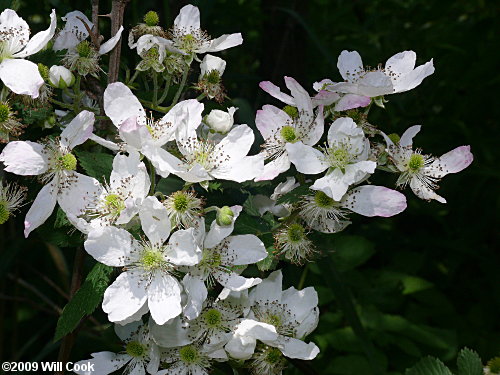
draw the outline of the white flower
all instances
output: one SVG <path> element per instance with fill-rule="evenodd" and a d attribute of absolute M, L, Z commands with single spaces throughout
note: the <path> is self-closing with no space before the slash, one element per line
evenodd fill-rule
<path fill-rule="evenodd" d="M 49 40 L 53 37 L 57 23 L 55 9 L 51 13 L 51 24 L 47 30 L 39 32 L 30 39 L 29 36 L 30 32 L 28 24 L 13 10 L 9 9 L 5 9 L 0 15 L 0 78 L 5 85 L 12 91 L 17 94 L 29 95 L 33 98 L 39 97 L 39 89 L 45 83 L 39 72 L 38 67 L 35 63 L 23 59 L 38 52 L 49 42 Z"/>
<path fill-rule="evenodd" d="M 275 241 L 275 247 L 278 252 L 278 255 L 284 254 L 285 258 L 296 264 L 302 264 L 306 261 L 309 261 L 313 253 L 316 251 L 313 243 L 307 236 L 308 232 L 302 224 L 295 222 L 287 225 L 276 231 L 274 235 Z"/>
<path fill-rule="evenodd" d="M 49 73 L 49 81 L 52 86 L 62 89 L 71 87 L 74 83 L 76 79 L 74 75 L 66 67 L 60 66 L 55 65 L 50 68 Z"/>
<path fill-rule="evenodd" d="M 136 375 L 145 375 L 146 371 L 151 374 L 155 374 L 158 370 L 160 362 L 160 349 L 151 339 L 149 330 L 147 325 L 142 325 L 142 321 L 137 321 L 123 326 L 115 325 L 115 331 L 117 335 L 124 343 L 124 352 L 119 353 L 105 352 L 92 353 L 92 358 L 75 363 L 75 368 L 84 368 L 91 367 L 91 370 L 85 370 L 73 371 L 77 374 L 82 375 L 107 375 L 115 372 L 125 366 L 124 373 Z M 93 366 L 85 366 L 89 364 Z"/>
<path fill-rule="evenodd" d="M 196 225 L 198 219 L 201 214 L 201 210 L 203 205 L 203 200 L 197 197 L 194 192 L 186 191 L 180 190 L 182 191 L 177 191 L 169 195 L 163 203 L 167 209 L 173 228 L 178 227 L 188 228 Z"/>
<path fill-rule="evenodd" d="M 131 150 L 129 156 L 117 154 L 113 161 L 113 167 L 108 183 L 103 185 L 95 179 L 93 191 L 83 191 L 76 185 L 70 186 L 67 190 L 68 200 L 83 200 L 84 204 L 75 211 L 66 213 L 68 218 L 82 233 L 88 233 L 91 229 L 100 226 L 127 224 L 139 211 L 143 201 L 149 193 L 150 182 L 146 167 L 139 159 L 140 154 Z"/>
<path fill-rule="evenodd" d="M 279 197 L 291 191 L 301 184 L 297 183 L 294 177 L 287 177 L 286 181 L 278 184 L 274 190 L 273 194 L 269 197 L 259 194 L 254 196 L 253 201 L 254 205 L 258 210 L 261 216 L 268 211 L 274 215 L 280 217 L 284 217 L 289 216 L 291 212 L 289 204 L 275 204 Z"/>
<path fill-rule="evenodd" d="M 374 173 L 376 162 L 367 160 L 370 148 L 368 140 L 365 136 L 363 130 L 350 118 L 338 118 L 330 127 L 327 139 L 327 145 L 319 150 L 301 142 L 287 144 L 286 148 L 291 160 L 299 172 L 307 174 L 317 174 L 328 170 L 325 176 L 315 181 L 310 189 L 320 190 L 338 202 L 347 191 L 348 187 L 364 179 L 368 173 Z"/>
<path fill-rule="evenodd" d="M 57 201 L 65 212 L 71 212 L 79 208 L 84 202 L 80 200 L 68 199 L 67 188 L 75 183 L 84 191 L 92 190 L 95 182 L 92 178 L 75 172 L 77 164 L 77 159 L 71 152 L 74 147 L 86 141 L 92 133 L 94 120 L 94 113 L 87 111 L 81 111 L 62 132 L 60 138 L 46 140 L 44 144 L 27 141 L 17 141 L 11 142 L 5 147 L 0 155 L 0 160 L 5 164 L 5 171 L 20 175 L 39 175 L 42 182 L 46 184 L 40 191 L 28 212 L 25 219 L 25 228 L 24 233 L 26 237 L 33 230 L 45 222 L 52 212 Z"/>
<path fill-rule="evenodd" d="M 176 272 L 179 266 L 192 266 L 198 263 L 201 257 L 201 250 L 197 247 L 192 228 L 185 230 L 178 230 L 170 236 L 171 224 L 165 207 L 155 197 L 149 197 L 144 200 L 139 214 L 142 228 L 147 238 L 137 242 L 126 230 L 111 226 L 98 228 L 91 230 L 84 245 L 87 252 L 100 262 L 110 266 L 127 268 L 107 289 L 104 295 L 103 309 L 108 315 L 108 319 L 113 322 L 124 323 L 138 319 L 149 310 L 156 323 L 163 324 L 181 313 L 181 286 L 177 280 L 172 274 Z"/>
<path fill-rule="evenodd" d="M 288 111 L 281 110 L 271 105 L 265 105 L 262 110 L 257 111 L 256 118 L 256 124 L 265 141 L 263 153 L 266 158 L 271 160 L 264 167 L 264 171 L 256 180 L 256 181 L 273 179 L 281 173 L 289 169 L 290 165 L 290 160 L 286 145 L 301 141 L 307 145 L 313 146 L 319 141 L 323 133 L 324 122 L 323 115 L 323 109 L 321 106 L 315 119 L 313 108 L 313 104 L 309 95 L 298 83 L 296 80 L 290 77 L 285 77 L 285 82 L 287 87 L 291 92 L 292 96 L 286 99 L 284 94 L 282 95 L 284 103 L 292 103 L 293 107 L 284 108 Z M 261 87 L 265 86 L 271 82 L 261 83 Z"/>
<path fill-rule="evenodd" d="M 234 114 L 238 108 L 233 107 L 229 107 L 227 111 L 224 111 L 215 109 L 210 112 L 205 118 L 205 122 L 210 128 L 216 132 L 222 133 L 224 134 L 230 131 L 234 123 Z"/>
<path fill-rule="evenodd" d="M 4 185 L 2 180 L 0 180 L 0 225 L 5 223 L 14 212 L 24 205 L 27 196 L 25 187 L 21 187 L 14 183 L 7 183 Z"/>
<path fill-rule="evenodd" d="M 275 271 L 266 279 L 252 290 L 249 295 L 251 310 L 247 320 L 242 321 L 231 339 L 225 347 L 226 351 L 233 357 L 239 359 L 247 359 L 251 357 L 255 348 L 257 339 L 270 346 L 278 348 L 286 357 L 307 360 L 313 360 L 319 352 L 318 347 L 313 343 L 306 344 L 302 339 L 315 329 L 319 321 L 318 298 L 315 288 L 309 287 L 299 291 L 292 287 L 282 292 L 282 271 Z"/>
<path fill-rule="evenodd" d="M 211 353 L 203 344 L 191 344 L 180 347 L 164 350 L 162 354 L 162 360 L 168 364 L 168 369 L 158 371 L 155 375 L 208 375 L 212 360 L 227 360 L 227 356 L 222 348 Z"/>
<path fill-rule="evenodd" d="M 192 5 L 185 5 L 180 11 L 174 21 L 174 26 L 170 31 L 170 35 L 175 47 L 188 53 L 199 54 L 210 52 L 218 52 L 242 44 L 243 41 L 241 33 L 231 34 L 225 34 L 218 38 L 211 40 L 209 35 L 200 28 L 200 13 L 198 8 Z"/>
<path fill-rule="evenodd" d="M 409 184 L 413 192 L 420 198 L 426 200 L 436 200 L 442 203 L 447 203 L 444 198 L 435 193 L 439 180 L 447 174 L 460 172 L 471 164 L 473 160 L 473 156 L 470 150 L 470 146 L 460 146 L 438 158 L 422 154 L 420 149 L 413 150 L 412 145 L 413 138 L 420 130 L 421 126 L 417 125 L 409 128 L 404 132 L 397 144 L 392 141 L 384 134 L 383 134 L 387 144 L 387 151 L 397 168 L 401 173 L 396 185 L 403 187 Z"/>
<path fill-rule="evenodd" d="M 408 91 L 416 87 L 428 76 L 434 73 L 433 59 L 422 65 L 415 68 L 416 56 L 414 51 L 406 51 L 398 53 L 387 60 L 384 68 L 380 67 L 373 69 L 365 69 L 360 56 L 358 52 L 354 51 L 351 52 L 343 50 L 339 57 L 337 65 L 341 75 L 345 82 L 341 82 L 334 85 L 330 89 L 337 92 L 365 96 L 369 98 L 390 94 Z"/>
<path fill-rule="evenodd" d="M 303 219 L 312 229 L 325 233 L 333 233 L 341 231 L 349 224 L 348 216 L 351 211 L 361 215 L 369 217 L 377 216 L 386 217 L 394 216 L 406 209 L 406 199 L 404 195 L 396 191 L 380 186 L 365 185 L 352 189 L 345 194 L 339 202 L 327 196 L 323 191 L 318 191 L 313 195 L 307 195 L 302 198 L 299 214 Z"/>
<path fill-rule="evenodd" d="M 205 282 L 212 283 L 216 280 L 220 284 L 232 291 L 241 291 L 249 288 L 259 283 L 262 279 L 256 278 L 246 278 L 235 272 L 235 267 L 253 264 L 267 257 L 267 252 L 263 243 L 257 236 L 248 234 L 244 235 L 229 236 L 234 228 L 234 223 L 241 210 L 241 206 L 232 206 L 234 216 L 232 224 L 225 226 L 221 226 L 214 220 L 211 224 L 209 232 L 205 233 L 204 219 L 201 217 L 196 233 L 202 252 L 202 258 L 199 264 L 187 268 L 188 273 L 183 280 L 188 297 L 183 314 L 192 320 L 199 315 L 203 301 L 206 299 L 207 293 Z"/>
<path fill-rule="evenodd" d="M 94 27 L 93 23 L 86 17 L 86 15 L 79 11 L 73 11 L 68 13 L 63 17 L 60 18 L 66 22 L 64 27 L 58 34 L 54 41 L 53 50 L 57 51 L 65 49 L 69 52 L 73 51 L 81 42 L 88 38 L 89 33 L 85 25 L 85 23 L 90 31 Z M 116 34 L 106 42 L 101 44 L 98 53 L 101 55 L 108 53 L 114 48 L 119 41 L 123 30 L 123 26 L 120 27 Z"/>
<path fill-rule="evenodd" d="M 318 92 L 312 100 L 315 105 L 322 105 L 329 106 L 335 103 L 334 110 L 338 112 L 356 108 L 368 106 L 371 102 L 371 98 L 366 96 L 354 94 L 340 94 L 335 91 L 335 83 L 328 79 L 313 83 L 313 88 Z"/>

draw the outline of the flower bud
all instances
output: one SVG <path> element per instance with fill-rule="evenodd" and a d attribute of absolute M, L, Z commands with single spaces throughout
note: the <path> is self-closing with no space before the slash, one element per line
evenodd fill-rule
<path fill-rule="evenodd" d="M 227 112 L 220 110 L 213 110 L 206 116 L 205 121 L 208 126 L 213 130 L 220 133 L 225 134 L 230 130 L 234 123 L 234 114 L 237 108 L 233 107 L 229 107 Z"/>
<path fill-rule="evenodd" d="M 50 68 L 49 73 L 49 81 L 52 86 L 58 88 L 63 89 L 71 87 L 75 82 L 75 77 L 71 71 L 64 67 L 55 65 Z"/>
<path fill-rule="evenodd" d="M 223 207 L 217 211 L 216 220 L 217 224 L 221 226 L 227 226 L 231 224 L 233 220 L 234 214 L 230 207 L 226 206 Z"/>
<path fill-rule="evenodd" d="M 144 21 L 146 24 L 146 25 L 151 27 L 153 26 L 157 26 L 159 22 L 159 17 L 157 13 L 153 11 L 150 11 L 146 13 L 144 17 Z"/>

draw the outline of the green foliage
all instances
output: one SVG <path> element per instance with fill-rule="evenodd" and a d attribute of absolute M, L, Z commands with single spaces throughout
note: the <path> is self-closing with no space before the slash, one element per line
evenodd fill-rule
<path fill-rule="evenodd" d="M 463 348 L 460 352 L 457 359 L 458 373 L 460 375 L 483 375 L 483 365 L 481 359 L 478 354 L 474 351 L 467 348 Z"/>
<path fill-rule="evenodd" d="M 54 341 L 57 341 L 75 329 L 83 317 L 92 313 L 101 302 L 105 290 L 109 284 L 109 281 L 113 268 L 99 263 L 97 263 L 90 272 L 82 285 L 65 307 L 58 321 L 54 338 Z"/>
<path fill-rule="evenodd" d="M 160 179 L 156 185 L 156 192 L 160 192 L 167 196 L 174 192 L 182 189 L 184 185 L 184 181 L 178 178 L 173 176 L 169 176 L 168 178 L 164 178 Z"/>
<path fill-rule="evenodd" d="M 426 357 L 420 361 L 412 368 L 406 371 L 405 375 L 453 375 L 449 369 L 439 360 L 431 357 Z"/>
<path fill-rule="evenodd" d="M 303 195 L 306 195 L 309 191 L 310 184 L 306 184 L 299 186 L 294 189 L 291 191 L 279 197 L 276 202 L 278 204 L 291 203 L 295 203 L 299 201 Z"/>
<path fill-rule="evenodd" d="M 98 152 L 92 152 L 84 151 L 78 150 L 80 151 L 75 151 L 76 157 L 77 155 L 79 165 L 85 170 L 86 174 L 97 179 L 102 183 L 105 183 L 105 178 L 109 178 L 112 168 L 113 160 L 114 156 L 106 153 Z"/>
<path fill-rule="evenodd" d="M 331 248 L 333 252 L 331 256 L 338 268 L 341 272 L 353 269 L 361 265 L 370 259 L 375 254 L 374 245 L 368 240 L 360 236 L 340 235 L 331 241 Z"/>

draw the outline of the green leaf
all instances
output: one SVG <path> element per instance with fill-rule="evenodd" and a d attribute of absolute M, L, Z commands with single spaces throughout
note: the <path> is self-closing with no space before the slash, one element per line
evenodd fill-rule
<path fill-rule="evenodd" d="M 478 354 L 474 351 L 467 348 L 463 348 L 458 355 L 457 364 L 459 372 L 459 375 L 483 375 L 483 365 L 481 359 Z"/>
<path fill-rule="evenodd" d="M 274 253 L 275 249 L 274 247 L 270 247 L 266 248 L 268 254 L 267 257 L 256 263 L 257 266 L 260 271 L 267 271 L 274 270 L 278 262 L 278 261 Z"/>
<path fill-rule="evenodd" d="M 178 191 L 182 189 L 184 185 L 184 181 L 175 177 L 171 176 L 167 177 L 169 178 L 162 178 L 156 185 L 156 192 L 160 192 L 164 194 L 165 195 L 169 195 L 176 191 Z"/>
<path fill-rule="evenodd" d="M 57 324 L 54 340 L 54 342 L 59 340 L 64 336 L 73 331 L 77 326 L 83 317 L 92 313 L 101 302 L 104 293 L 109 283 L 109 278 L 114 268 L 98 263 L 97 263 L 90 272 L 80 288 L 64 308 Z"/>
<path fill-rule="evenodd" d="M 362 237 L 358 236 L 343 235 L 330 242 L 331 246 L 329 250 L 333 250 L 332 257 L 339 271 L 344 272 L 355 268 L 366 262 L 375 252 L 373 243 Z"/>
<path fill-rule="evenodd" d="M 439 360 L 435 358 L 430 357 L 426 357 L 420 361 L 413 367 L 410 369 L 406 370 L 405 375 L 453 375 L 451 371 Z"/>
<path fill-rule="evenodd" d="M 248 234 L 261 235 L 270 232 L 271 226 L 263 219 L 259 217 L 250 216 L 244 212 L 241 212 L 238 218 L 235 222 L 234 231 L 235 234 Z"/>
<path fill-rule="evenodd" d="M 276 204 L 293 203 L 300 201 L 302 196 L 308 194 L 309 190 L 310 184 L 304 184 L 281 196 L 277 199 Z"/>
<path fill-rule="evenodd" d="M 68 219 L 67 219 L 66 215 L 62 209 L 60 208 L 57 209 L 56 219 L 54 223 L 54 228 L 59 228 L 67 226 L 72 226 Z"/>
<path fill-rule="evenodd" d="M 83 151 L 75 151 L 78 158 L 79 163 L 88 175 L 97 179 L 102 183 L 104 183 L 106 178 L 109 178 L 110 174 L 112 170 L 113 156 L 109 154 Z"/>

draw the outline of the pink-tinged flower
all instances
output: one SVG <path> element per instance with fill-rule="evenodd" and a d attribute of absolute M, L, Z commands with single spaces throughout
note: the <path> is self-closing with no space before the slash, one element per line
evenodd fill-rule
<path fill-rule="evenodd" d="M 387 151 L 397 168 L 401 173 L 397 182 L 397 186 L 404 187 L 408 184 L 414 193 L 420 198 L 426 200 L 436 200 L 442 203 L 447 203 L 444 198 L 435 193 L 441 178 L 450 173 L 456 173 L 461 171 L 470 165 L 473 160 L 473 156 L 470 150 L 470 146 L 460 146 L 437 158 L 430 155 L 424 155 L 420 149 L 413 150 L 412 145 L 413 137 L 420 131 L 421 125 L 416 125 L 407 129 L 396 144 L 384 134 L 383 134 L 387 144 Z"/>
<path fill-rule="evenodd" d="M 71 212 L 81 209 L 85 201 L 71 199 L 67 193 L 69 187 L 83 191 L 94 191 L 96 180 L 76 172 L 77 160 L 71 151 L 74 147 L 86 141 L 92 133 L 94 120 L 94 113 L 87 111 L 82 111 L 74 118 L 62 132 L 60 138 L 46 140 L 44 144 L 27 141 L 19 141 L 9 142 L 0 155 L 0 160 L 5 164 L 5 171 L 20 175 L 39 175 L 42 182 L 46 184 L 40 191 L 28 212 L 25 219 L 25 228 L 24 233 L 26 237 L 33 230 L 45 222 L 52 212 L 57 201 L 65 212 Z"/>
<path fill-rule="evenodd" d="M 57 22 L 56 17 L 55 10 L 52 10 L 51 16 L 51 23 L 48 29 L 35 34 L 31 39 L 29 38 L 30 30 L 28 25 L 23 18 L 19 17 L 15 11 L 10 9 L 5 9 L 0 15 L 0 78 L 5 85 L 12 91 L 17 94 L 28 95 L 36 99 L 39 95 L 39 89 L 45 83 L 39 72 L 38 67 L 35 63 L 23 59 L 38 52 L 50 41 L 54 34 Z"/>
<path fill-rule="evenodd" d="M 323 133 L 324 124 L 323 107 L 318 108 L 317 115 L 314 114 L 313 104 L 309 95 L 297 81 L 290 77 L 285 77 L 285 83 L 292 95 L 282 93 L 279 88 L 270 82 L 261 82 L 260 87 L 275 97 L 289 105 L 282 110 L 272 105 L 266 105 L 256 113 L 256 124 L 265 141 L 262 154 L 270 161 L 264 167 L 263 173 L 257 177 L 256 181 L 273 179 L 290 168 L 290 156 L 286 146 L 300 142 L 311 147 L 319 141 Z"/>

